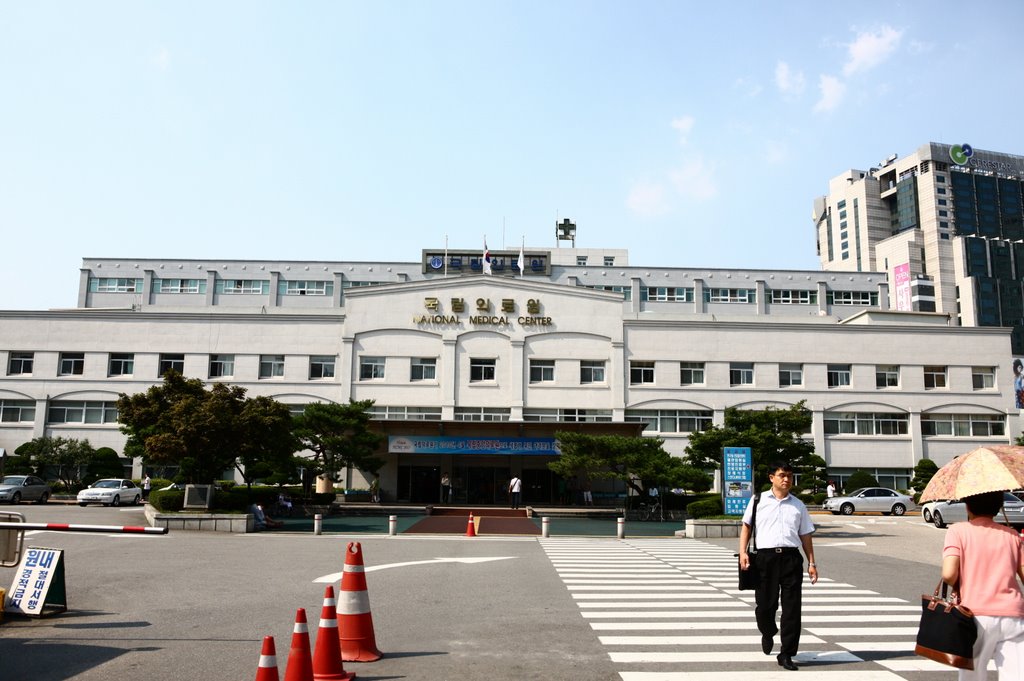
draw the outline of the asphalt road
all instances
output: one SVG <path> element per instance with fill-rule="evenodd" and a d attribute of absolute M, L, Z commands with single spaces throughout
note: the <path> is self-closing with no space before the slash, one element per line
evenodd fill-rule
<path fill-rule="evenodd" d="M 315 579 L 342 571 L 346 543 L 356 540 L 362 544 L 377 642 L 386 657 L 375 663 L 345 663 L 360 679 L 618 679 L 621 667 L 613 662 L 537 538 L 485 538 L 359 535 L 312 536 L 267 533 L 239 536 L 175 531 L 165 536 L 93 535 L 44 532 L 27 537 L 26 544 L 65 549 L 69 612 L 36 620 L 8 615 L 0 627 L 0 677 L 1 681 L 136 678 L 167 680 L 254 678 L 263 635 L 275 636 L 282 679 L 296 608 L 305 607 L 314 640 L 325 585 Z M 935 587 L 944 532 L 923 524 L 919 518 L 845 517 L 819 516 L 815 547 L 822 576 L 918 603 L 920 594 Z M 15 509 L 32 522 L 143 524 L 141 509 L 23 505 Z M 893 679 L 953 679 L 952 673 L 909 672 Z M 494 558 L 483 563 L 436 562 L 435 558 Z M 8 588 L 15 570 L 0 570 L 0 584 Z M 735 539 L 710 542 L 735 551 Z M 713 665 L 696 664 L 688 669 L 713 669 Z M 593 539 L 586 542 L 617 543 L 614 539 Z M 690 540 L 659 540 L 693 544 Z"/>

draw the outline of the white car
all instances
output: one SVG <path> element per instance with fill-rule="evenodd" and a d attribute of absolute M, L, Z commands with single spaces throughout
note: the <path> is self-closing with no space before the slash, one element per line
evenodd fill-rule
<path fill-rule="evenodd" d="M 930 502 L 930 518 L 925 517 L 925 522 L 930 522 L 939 528 L 943 528 L 950 524 L 958 522 L 964 522 L 968 520 L 966 505 L 963 501 L 954 500 Z M 1024 527 L 1024 502 L 1010 492 L 1003 492 L 1004 501 L 1002 510 L 994 517 L 994 523 L 1007 524 L 1015 528 Z"/>
<path fill-rule="evenodd" d="M 110 506 L 118 506 L 122 503 L 136 505 L 140 503 L 142 496 L 142 490 L 130 479 L 102 479 L 93 483 L 87 488 L 79 492 L 77 496 L 77 503 L 83 507 L 90 503 L 97 503 Z"/>

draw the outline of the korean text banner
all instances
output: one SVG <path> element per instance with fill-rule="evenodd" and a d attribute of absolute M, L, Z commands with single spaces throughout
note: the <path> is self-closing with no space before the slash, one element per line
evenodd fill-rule
<path fill-rule="evenodd" d="M 422 436 L 389 436 L 388 441 L 388 453 L 435 454 L 459 454 L 528 455 L 560 455 L 555 438 L 472 437 Z"/>
<path fill-rule="evenodd" d="M 746 508 L 753 493 L 752 458 L 751 447 L 724 447 L 723 452 L 723 464 L 722 468 L 723 478 L 724 512 L 728 515 L 742 515 Z"/>

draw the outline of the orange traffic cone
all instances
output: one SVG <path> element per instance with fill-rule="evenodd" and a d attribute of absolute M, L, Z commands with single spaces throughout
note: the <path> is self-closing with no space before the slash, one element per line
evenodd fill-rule
<path fill-rule="evenodd" d="M 339 595 L 340 604 L 338 612 L 339 624 L 339 633 L 342 659 L 346 661 L 369 662 L 379 660 L 382 656 L 376 645 L 360 543 L 352 542 L 347 545 L 345 561 Z"/>
<path fill-rule="evenodd" d="M 263 640 L 262 648 L 255 681 L 280 681 L 278 671 L 274 638 L 271 636 L 265 636 Z"/>
<path fill-rule="evenodd" d="M 475 537 L 476 533 L 473 515 L 471 512 L 469 515 L 466 533 L 466 537 Z"/>
<path fill-rule="evenodd" d="M 332 586 L 326 587 L 319 628 L 315 645 L 312 667 L 314 681 L 345 681 L 355 677 L 355 673 L 346 673 L 343 668 L 339 640 L 337 633 L 338 623 L 336 609 L 335 593 Z"/>
<path fill-rule="evenodd" d="M 306 614 L 302 607 L 297 610 L 284 681 L 314 681 L 310 644 Z"/>

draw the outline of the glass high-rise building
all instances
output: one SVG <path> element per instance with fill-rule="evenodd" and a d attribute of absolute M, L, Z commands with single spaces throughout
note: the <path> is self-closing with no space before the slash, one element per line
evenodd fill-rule
<path fill-rule="evenodd" d="M 930 142 L 903 159 L 893 154 L 867 170 L 849 170 L 830 180 L 828 194 L 814 200 L 814 216 L 818 253 L 824 270 L 887 272 L 891 309 L 948 313 L 961 326 L 1013 326 L 1013 353 L 1024 353 L 1024 156 L 975 149 L 969 144 L 950 145 Z"/>

